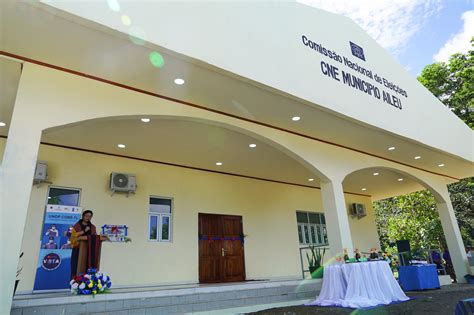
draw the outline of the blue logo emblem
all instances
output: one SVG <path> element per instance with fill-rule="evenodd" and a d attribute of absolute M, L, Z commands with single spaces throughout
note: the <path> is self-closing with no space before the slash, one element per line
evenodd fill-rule
<path fill-rule="evenodd" d="M 48 253 L 48 254 L 44 256 L 42 262 L 42 266 L 45 270 L 50 271 L 57 269 L 61 263 L 61 258 L 58 254 L 54 253 Z"/>
<path fill-rule="evenodd" d="M 352 42 L 349 42 L 350 44 L 352 55 L 356 57 L 365 61 L 365 57 L 364 53 L 363 48 Z"/>

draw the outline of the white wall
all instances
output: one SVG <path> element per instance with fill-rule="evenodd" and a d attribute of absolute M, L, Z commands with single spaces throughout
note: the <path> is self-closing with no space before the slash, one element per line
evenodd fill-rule
<path fill-rule="evenodd" d="M 103 2 L 90 2 L 42 1 L 52 6 L 127 34 L 132 30 L 121 23 L 120 14 L 124 13 L 130 16 L 135 28 L 141 28 L 145 40 L 163 47 L 274 88 L 355 119 L 467 159 L 473 160 L 472 147 L 464 144 L 474 142 L 474 132 L 440 102 L 359 27 L 347 18 L 296 3 L 240 2 L 140 2 L 120 2 L 120 12 L 114 12 Z M 403 110 L 399 110 L 382 101 L 344 84 L 326 76 L 321 71 L 320 61 L 328 62 L 347 72 L 357 74 L 357 72 L 303 45 L 302 34 L 345 57 L 398 85 L 408 92 L 408 97 L 401 96 Z M 354 57 L 351 53 L 349 40 L 364 48 L 366 61 Z M 392 94 L 396 93 L 371 79 L 365 80 Z"/>
<path fill-rule="evenodd" d="M 81 206 L 93 209 L 95 214 L 93 220 L 97 227 L 106 224 L 126 224 L 130 229 L 131 243 L 121 244 L 106 243 L 103 247 L 101 268 L 112 275 L 115 285 L 142 285 L 198 281 L 198 231 L 197 218 L 199 212 L 242 215 L 244 232 L 247 236 L 245 246 L 245 254 L 247 279 L 296 278 L 301 276 L 296 218 L 296 210 L 323 212 L 320 190 L 241 178 L 145 162 L 42 145 L 40 149 L 39 158 L 48 161 L 51 179 L 55 185 L 82 189 Z M 39 241 L 47 191 L 47 184 L 38 188 L 33 186 L 29 207 L 22 248 L 25 254 L 20 263 L 24 267 L 19 291 L 32 290 L 39 250 Z M 147 242 L 147 208 L 149 195 L 174 197 L 173 230 L 173 243 Z M 346 203 L 359 202 L 367 205 L 369 216 L 360 220 L 350 220 L 351 232 L 355 247 L 365 250 L 379 244 L 374 221 L 370 198 L 346 194 Z M 113 171 L 136 173 L 139 187 L 136 195 L 127 198 L 122 195 L 111 196 L 108 190 L 108 175 Z M 0 139 L 0 152 L 6 140 Z"/>

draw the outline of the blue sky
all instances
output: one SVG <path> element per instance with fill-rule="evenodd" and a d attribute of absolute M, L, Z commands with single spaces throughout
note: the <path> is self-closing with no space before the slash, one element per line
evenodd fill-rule
<path fill-rule="evenodd" d="M 446 61 L 451 54 L 457 52 L 466 52 L 470 47 L 469 40 L 474 34 L 474 0 L 299 0 L 298 2 L 348 16 L 350 17 L 363 28 L 378 42 L 392 54 L 407 70 L 415 76 L 419 75 L 424 66 L 437 61 Z"/>

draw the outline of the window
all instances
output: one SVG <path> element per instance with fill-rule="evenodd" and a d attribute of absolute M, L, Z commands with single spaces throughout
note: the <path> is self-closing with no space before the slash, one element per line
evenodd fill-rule
<path fill-rule="evenodd" d="M 171 224 L 172 202 L 172 198 L 150 197 L 149 204 L 149 221 L 148 238 L 150 241 L 154 241 L 167 242 L 171 241 Z"/>
<path fill-rule="evenodd" d="M 297 225 L 299 241 L 300 244 L 305 245 L 311 244 L 314 245 L 328 245 L 325 217 L 323 213 L 310 212 L 306 212 L 296 211 L 297 221 Z"/>
<path fill-rule="evenodd" d="M 54 205 L 77 206 L 79 205 L 80 189 L 74 189 L 58 187 L 50 187 L 49 190 L 47 204 Z"/>

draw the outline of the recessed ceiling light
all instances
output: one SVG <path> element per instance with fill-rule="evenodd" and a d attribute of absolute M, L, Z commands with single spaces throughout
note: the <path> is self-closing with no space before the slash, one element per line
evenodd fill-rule
<path fill-rule="evenodd" d="M 391 146 L 393 147 L 389 147 L 388 150 L 390 151 L 395 150 L 395 147 Z"/>
<path fill-rule="evenodd" d="M 421 156 L 415 156 L 414 159 L 421 159 Z"/>
<path fill-rule="evenodd" d="M 121 148 L 125 148 L 127 146 L 124 144 L 118 144 L 117 147 Z"/>
<path fill-rule="evenodd" d="M 129 16 L 127 15 L 122 15 L 121 18 L 122 23 L 126 26 L 130 26 L 131 22 L 131 20 Z"/>
<path fill-rule="evenodd" d="M 438 167 L 444 167 L 446 165 L 444 164 L 439 164 Z"/>
<path fill-rule="evenodd" d="M 2 127 L 6 126 L 6 123 L 4 122 L 0 122 L 0 127 Z"/>
<path fill-rule="evenodd" d="M 216 162 L 216 165 L 219 166 L 223 165 L 223 163 L 221 162 Z"/>
<path fill-rule="evenodd" d="M 250 149 L 251 148 L 254 148 L 258 145 L 254 144 L 249 144 Z"/>
<path fill-rule="evenodd" d="M 365 191 L 367 190 L 367 188 L 363 188 L 360 190 Z"/>
<path fill-rule="evenodd" d="M 141 121 L 146 123 L 150 122 L 150 118 L 141 118 Z"/>
<path fill-rule="evenodd" d="M 379 174 L 380 173 L 376 172 L 372 174 L 375 176 L 378 176 Z"/>
<path fill-rule="evenodd" d="M 178 78 L 174 80 L 174 83 L 178 85 L 182 85 L 186 82 L 182 79 L 180 78 Z"/>
<path fill-rule="evenodd" d="M 291 120 L 296 121 L 298 121 L 302 118 L 298 116 L 295 116 L 291 118 L 293 119 Z"/>
<path fill-rule="evenodd" d="M 315 180 L 313 178 L 310 178 L 307 180 L 311 182 Z"/>
<path fill-rule="evenodd" d="M 399 182 L 405 180 L 402 178 L 398 178 L 398 180 Z"/>

